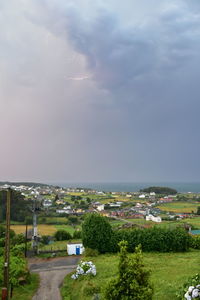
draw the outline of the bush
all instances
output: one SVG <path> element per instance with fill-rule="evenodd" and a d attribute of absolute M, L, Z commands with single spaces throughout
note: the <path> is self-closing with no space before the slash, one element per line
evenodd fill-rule
<path fill-rule="evenodd" d="M 82 237 L 82 232 L 79 230 L 75 230 L 73 234 L 73 239 L 81 239 Z"/>
<path fill-rule="evenodd" d="M 192 286 L 195 287 L 199 285 L 200 283 L 200 274 L 198 273 L 193 276 L 188 278 L 188 280 L 184 283 L 182 287 L 180 287 L 176 294 L 177 299 L 181 300 L 184 299 L 185 299 L 184 296 L 188 290 L 188 288 Z"/>
<path fill-rule="evenodd" d="M 111 252 L 111 239 L 113 234 L 111 226 L 108 220 L 100 215 L 96 213 L 92 213 L 94 214 L 87 214 L 82 225 L 82 238 L 84 247 L 93 249 L 97 249 L 100 253 Z"/>
<path fill-rule="evenodd" d="M 98 250 L 89 248 L 85 248 L 84 255 L 87 257 L 97 257 L 99 254 Z"/>
<path fill-rule="evenodd" d="M 134 256 L 130 257 L 127 256 L 127 242 L 123 241 L 119 243 L 120 249 L 120 260 L 118 269 L 119 273 L 118 274 L 118 278 L 114 279 L 110 281 L 105 289 L 105 300 L 126 300 L 130 299 L 135 300 L 151 300 L 153 295 L 153 291 L 152 287 L 149 282 L 149 278 L 150 274 L 144 267 L 141 250 L 141 248 L 139 245 L 135 250 Z"/>
<path fill-rule="evenodd" d="M 58 230 L 54 235 L 54 236 L 57 241 L 68 240 L 72 239 L 72 237 L 70 233 L 64 230 Z"/>
<path fill-rule="evenodd" d="M 190 243 L 190 247 L 196 249 L 200 249 L 200 236 L 191 236 Z"/>

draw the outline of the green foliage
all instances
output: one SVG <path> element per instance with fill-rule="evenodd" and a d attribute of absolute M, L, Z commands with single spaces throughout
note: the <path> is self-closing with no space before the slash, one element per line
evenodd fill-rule
<path fill-rule="evenodd" d="M 11 253 L 13 256 L 24 257 L 25 249 L 25 244 L 18 244 L 17 246 L 17 244 L 11 248 Z"/>
<path fill-rule="evenodd" d="M 64 230 L 58 230 L 54 235 L 54 236 L 57 241 L 68 240 L 72 239 L 72 237 L 70 233 Z"/>
<path fill-rule="evenodd" d="M 181 300 L 185 299 L 184 296 L 184 295 L 187 291 L 190 285 L 191 286 L 196 286 L 200 284 L 200 274 L 198 273 L 193 276 L 188 278 L 188 280 L 184 283 L 182 287 L 179 288 L 176 294 L 176 299 Z"/>
<path fill-rule="evenodd" d="M 10 260 L 10 283 L 14 286 L 20 285 L 19 284 L 19 280 L 23 278 L 26 281 L 28 281 L 30 275 L 27 267 L 27 263 L 26 260 L 21 257 L 19 257 L 11 255 Z M 0 257 L 0 270 L 3 270 L 3 265 L 4 261 L 3 257 Z M 0 286 L 2 286 L 3 280 L 3 272 L 0 272 Z"/>
<path fill-rule="evenodd" d="M 97 257 L 99 254 L 98 250 L 89 248 L 85 248 L 84 255 L 87 257 Z"/>
<path fill-rule="evenodd" d="M 82 231 L 80 230 L 75 230 L 73 234 L 73 239 L 81 239 L 82 237 Z"/>
<path fill-rule="evenodd" d="M 148 193 L 155 192 L 157 194 L 161 194 L 172 195 L 177 194 L 177 191 L 174 189 L 167 187 L 158 187 L 152 186 L 154 187 L 150 187 L 142 189 L 139 191 Z"/>
<path fill-rule="evenodd" d="M 144 229 L 134 229 L 128 230 L 126 229 L 115 231 L 115 243 L 124 240 L 128 241 L 128 251 L 132 253 L 137 245 L 141 244 L 142 250 L 146 252 L 151 251 L 168 252 L 172 251 L 176 252 L 180 252 L 187 251 L 190 245 L 190 237 L 188 233 L 182 228 L 178 227 L 171 229 L 165 228 L 161 228 L 154 226 L 155 227 Z"/>
<path fill-rule="evenodd" d="M 200 215 L 200 205 L 199 207 L 198 205 L 196 214 L 199 215 Z"/>
<path fill-rule="evenodd" d="M 22 233 L 20 234 L 16 234 L 12 239 L 12 243 L 13 245 L 17 245 L 25 243 L 25 237 Z"/>
<path fill-rule="evenodd" d="M 134 257 L 128 257 L 127 252 L 127 242 L 123 241 L 119 243 L 120 249 L 120 260 L 118 270 L 118 277 L 110 281 L 106 287 L 105 292 L 105 299 L 108 300 L 151 300 L 153 295 L 153 289 L 149 281 L 150 272 L 144 268 L 143 260 L 140 246 L 136 247 Z"/>
<path fill-rule="evenodd" d="M 24 222 L 27 216 L 31 214 L 31 210 L 30 209 L 32 204 L 31 201 L 27 200 L 25 202 L 24 196 L 19 192 L 12 190 L 11 197 L 11 220 L 13 221 Z M 1 212 L 0 217 L 0 221 L 4 221 L 5 220 L 6 206 L 6 192 L 4 191 L 0 191 L 0 210 Z"/>
<path fill-rule="evenodd" d="M 94 249 L 98 249 L 99 253 L 103 253 L 111 251 L 111 241 L 112 235 L 113 235 L 111 226 L 108 220 L 100 215 L 96 213 L 92 213 L 94 214 L 87 214 L 82 225 L 82 239 L 84 247 Z"/>
<path fill-rule="evenodd" d="M 190 242 L 190 247 L 196 249 L 200 249 L 200 236 L 195 236 L 197 235 L 193 236 L 195 235 L 191 235 Z"/>
<path fill-rule="evenodd" d="M 78 224 L 79 222 L 79 220 L 77 216 L 74 216 L 72 215 L 68 217 L 69 224 Z"/>

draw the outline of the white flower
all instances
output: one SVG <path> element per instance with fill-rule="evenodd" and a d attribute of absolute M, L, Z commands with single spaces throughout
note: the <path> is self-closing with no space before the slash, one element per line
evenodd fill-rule
<path fill-rule="evenodd" d="M 91 261 L 87 262 L 83 262 L 81 261 L 77 267 L 76 269 L 76 273 L 71 276 L 72 279 L 77 279 L 79 275 L 83 275 L 92 274 L 94 277 L 96 274 L 96 268 L 95 266 Z M 88 267 L 86 271 L 84 271 L 84 267 L 86 266 Z"/>
<path fill-rule="evenodd" d="M 194 290 L 193 288 L 192 294 L 192 298 L 197 298 L 199 295 L 199 291 L 196 287 Z"/>
<path fill-rule="evenodd" d="M 191 286 L 188 288 L 188 292 L 191 293 L 193 291 L 194 287 L 195 286 Z"/>
<path fill-rule="evenodd" d="M 187 291 L 186 294 L 183 296 L 188 300 L 192 300 L 192 298 Z"/>

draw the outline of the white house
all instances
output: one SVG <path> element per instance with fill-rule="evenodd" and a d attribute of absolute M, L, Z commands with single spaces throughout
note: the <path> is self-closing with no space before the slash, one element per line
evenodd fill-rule
<path fill-rule="evenodd" d="M 83 253 L 84 249 L 84 248 L 82 243 L 78 243 L 78 242 L 76 243 L 71 242 L 67 243 L 67 251 L 68 255 L 81 255 Z"/>
<path fill-rule="evenodd" d="M 140 196 L 139 194 L 139 198 L 144 199 L 146 197 L 145 194 L 141 194 Z"/>
<path fill-rule="evenodd" d="M 97 206 L 97 210 L 99 211 L 103 211 L 104 209 L 104 204 L 101 204 Z"/>
<path fill-rule="evenodd" d="M 146 221 L 160 222 L 162 222 L 161 216 L 160 218 L 159 216 L 157 217 L 154 216 L 150 214 L 146 216 Z"/>

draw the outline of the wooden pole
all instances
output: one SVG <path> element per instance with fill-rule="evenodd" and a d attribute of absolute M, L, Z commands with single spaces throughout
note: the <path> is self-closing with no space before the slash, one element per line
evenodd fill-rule
<path fill-rule="evenodd" d="M 11 189 L 9 188 L 7 192 L 6 209 L 6 227 L 5 244 L 4 263 L 4 276 L 2 292 L 2 300 L 8 300 L 9 298 L 9 272 L 10 254 L 10 211 L 11 193 Z"/>

